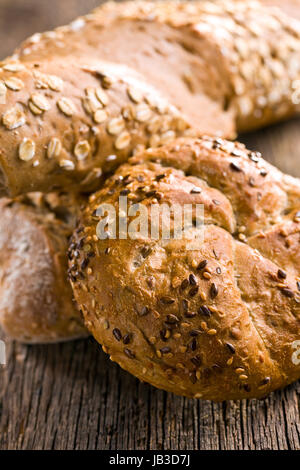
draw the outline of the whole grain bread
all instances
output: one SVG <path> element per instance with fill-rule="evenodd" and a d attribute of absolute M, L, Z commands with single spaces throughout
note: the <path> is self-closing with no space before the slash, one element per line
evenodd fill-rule
<path fill-rule="evenodd" d="M 67 263 L 66 252 L 68 245 L 68 240 L 74 228 L 79 207 L 83 201 L 70 195 L 64 194 L 49 194 L 45 196 L 39 193 L 32 193 L 16 199 L 1 198 L 0 203 L 0 326 L 7 336 L 16 340 L 27 343 L 45 343 L 62 341 L 87 336 L 87 331 L 84 327 L 82 318 L 73 299 L 72 290 L 67 280 Z"/>
<path fill-rule="evenodd" d="M 0 161 L 2 172 L 0 193 L 14 196 L 32 191 L 46 192 L 70 189 L 77 192 L 90 191 L 95 187 L 99 187 L 103 173 L 110 172 L 119 164 L 123 162 L 138 149 L 148 146 L 154 146 L 183 134 L 190 127 L 183 116 L 137 74 L 124 66 L 92 61 L 87 58 L 80 60 L 70 57 L 43 61 L 26 64 L 11 62 L 6 63 L 0 73 L 3 94 L 0 109 L 2 124 L 0 128 Z"/>
<path fill-rule="evenodd" d="M 293 97 L 300 75 L 299 67 L 300 55 L 300 23 L 294 15 L 295 1 L 284 2 L 287 6 L 281 9 L 253 0 L 218 0 L 214 1 L 160 1 L 156 2 L 134 1 L 121 3 L 107 2 L 88 16 L 77 19 L 69 26 L 59 28 L 53 32 L 35 35 L 21 46 L 15 55 L 25 61 L 40 60 L 45 57 L 73 55 L 75 57 L 90 56 L 128 65 L 145 76 L 148 81 L 162 91 L 169 100 L 191 119 L 193 125 L 205 133 L 230 137 L 234 131 L 247 131 L 285 118 L 295 113 L 297 105 Z"/>
<path fill-rule="evenodd" d="M 293 115 L 299 110 L 300 50 L 300 22 L 278 9 L 250 0 L 244 1 L 220 0 L 216 2 L 141 2 L 107 3 L 90 14 L 54 31 L 35 35 L 26 41 L 12 56 L 1 63 L 0 78 L 0 194 L 14 196 L 31 191 L 51 191 L 55 190 L 90 191 L 100 186 L 102 176 L 113 170 L 142 147 L 156 146 L 188 133 L 196 136 L 203 132 L 233 137 L 237 131 L 246 131 L 269 124 Z"/>
<path fill-rule="evenodd" d="M 140 379 L 165 390 L 190 397 L 219 401 L 263 396 L 300 378 L 299 360 L 295 356 L 295 345 L 299 344 L 300 318 L 300 181 L 285 175 L 262 159 L 260 154 L 246 149 L 243 145 L 209 137 L 198 139 L 182 139 L 139 154 L 120 167 L 99 192 L 92 194 L 70 245 L 70 277 L 76 300 L 84 315 L 86 325 L 111 359 Z M 136 237 L 114 237 L 109 226 L 105 239 L 99 237 L 97 226 L 102 219 L 96 209 L 102 204 L 111 204 L 118 212 L 120 195 L 127 197 L 129 205 L 138 204 L 144 206 L 150 224 L 152 206 L 200 204 L 204 206 L 204 225 L 191 227 L 194 239 L 202 234 L 203 240 L 188 250 L 191 239 L 187 237 L 152 238 L 149 230 Z M 129 225 L 136 217 L 129 217 Z"/>

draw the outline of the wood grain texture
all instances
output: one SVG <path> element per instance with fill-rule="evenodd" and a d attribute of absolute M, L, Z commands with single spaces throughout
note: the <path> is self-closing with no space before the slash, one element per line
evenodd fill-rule
<path fill-rule="evenodd" d="M 174 450 L 209 449 L 287 449 L 300 450 L 300 382 L 261 401 L 257 400 L 217 404 L 178 397 L 155 389 L 140 382 L 109 361 L 95 341 L 89 340 L 46 346 L 27 346 L 7 342 L 7 365 L 0 368 L 0 449 L 170 449 Z M 61 24 L 90 9 L 100 2 L 92 0 L 50 0 L 13 0 L 0 0 L 0 56 L 5 56 L 25 37 L 36 31 L 52 28 L 56 24 Z M 294 120 L 241 138 L 249 147 L 263 152 L 264 156 L 283 170 L 296 176 L 300 176 L 300 120 Z"/>

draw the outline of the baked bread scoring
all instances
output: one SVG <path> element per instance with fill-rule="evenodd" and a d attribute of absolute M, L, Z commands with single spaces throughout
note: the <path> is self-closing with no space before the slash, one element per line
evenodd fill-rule
<path fill-rule="evenodd" d="M 208 137 L 196 140 L 184 139 L 138 154 L 117 170 L 100 191 L 91 196 L 70 245 L 70 277 L 76 300 L 84 315 L 86 326 L 113 360 L 140 379 L 165 390 L 190 397 L 219 400 L 263 397 L 273 390 L 284 386 L 300 377 L 300 366 L 293 359 L 295 341 L 299 341 L 300 323 L 300 181 L 282 173 L 262 159 L 259 154 L 248 150 L 241 144 Z M 205 226 L 191 229 L 195 232 L 203 230 L 203 243 L 191 250 L 187 249 L 188 239 L 155 240 L 150 236 L 122 239 L 99 239 L 96 232 L 99 221 L 96 211 L 100 204 L 111 204 L 118 209 L 120 195 L 126 195 L 130 204 L 139 203 L 146 207 L 150 217 L 151 204 L 203 204 Z"/>

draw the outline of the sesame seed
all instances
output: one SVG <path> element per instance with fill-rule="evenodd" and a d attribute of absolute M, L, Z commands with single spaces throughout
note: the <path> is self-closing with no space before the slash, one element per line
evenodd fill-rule
<path fill-rule="evenodd" d="M 207 334 L 212 336 L 215 335 L 216 335 L 217 331 L 214 329 L 209 329 L 207 332 Z"/>
<path fill-rule="evenodd" d="M 242 373 L 239 377 L 240 380 L 247 380 L 248 378 L 248 376 L 243 374 Z"/>
<path fill-rule="evenodd" d="M 212 277 L 210 272 L 206 271 L 203 272 L 203 277 L 208 280 L 212 279 L 210 278 Z"/>

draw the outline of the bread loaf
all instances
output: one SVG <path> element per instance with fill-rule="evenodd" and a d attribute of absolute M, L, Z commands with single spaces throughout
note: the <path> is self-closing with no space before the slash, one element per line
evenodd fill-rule
<path fill-rule="evenodd" d="M 218 135 L 231 136 L 234 131 L 246 131 L 278 121 L 295 113 L 297 104 L 293 97 L 300 75 L 300 22 L 294 17 L 288 16 L 283 10 L 251 0 L 221 0 L 216 2 L 196 1 L 166 1 L 151 2 L 135 1 L 118 3 L 109 1 L 86 17 L 80 18 L 67 27 L 58 28 L 55 32 L 35 35 L 27 41 L 16 52 L 18 58 L 31 61 L 56 56 L 65 57 L 69 55 L 76 57 L 90 56 L 128 65 L 142 74 L 175 105 L 191 119 L 192 124 L 203 132 Z M 295 8 L 290 1 L 286 10 L 292 14 Z"/>
<path fill-rule="evenodd" d="M 107 3 L 91 14 L 55 31 L 35 35 L 24 43 L 14 56 L 4 61 L 0 73 L 0 110 L 2 121 L 0 129 L 0 193 L 15 196 L 29 191 L 76 190 L 92 190 L 99 186 L 101 175 L 111 171 L 142 147 L 155 146 L 187 133 L 192 125 L 194 137 L 204 132 L 233 137 L 236 131 L 246 131 L 292 116 L 298 109 L 300 66 L 300 22 L 286 15 L 281 11 L 253 1 L 220 0 L 216 2 L 143 2 Z M 111 64 L 102 60 L 116 62 Z"/>
<path fill-rule="evenodd" d="M 76 300 L 84 315 L 86 325 L 111 359 L 142 380 L 176 394 L 219 401 L 263 396 L 298 379 L 300 375 L 300 368 L 295 348 L 299 343 L 300 321 L 300 181 L 285 175 L 262 159 L 259 154 L 248 150 L 241 144 L 208 137 L 196 140 L 183 139 L 137 155 L 121 166 L 100 191 L 91 196 L 72 241 L 70 252 L 70 276 Z M 200 204 L 204 206 L 204 226 L 191 228 L 191 234 L 195 237 L 202 234 L 204 240 L 192 249 L 187 249 L 191 240 L 186 237 L 178 239 L 171 233 L 170 239 L 150 237 L 150 229 L 136 237 L 113 237 L 109 230 L 105 239 L 99 238 L 97 227 L 101 218 L 96 211 L 101 204 L 111 204 L 118 212 L 120 195 L 127 195 L 129 207 L 137 202 L 145 208 L 149 218 L 151 205 Z"/>
<path fill-rule="evenodd" d="M 0 193 L 14 196 L 32 191 L 40 191 L 45 192 L 70 189 L 79 192 L 86 191 L 98 186 L 103 172 L 108 172 L 127 159 L 138 148 L 157 144 L 183 134 L 189 126 L 176 109 L 168 104 L 164 98 L 151 87 L 143 82 L 140 76 L 123 66 L 97 62 L 86 59 L 80 61 L 71 56 L 63 59 L 53 59 L 49 56 L 46 60 L 23 65 L 15 62 L 6 62 L 0 73 L 3 94 L 0 109 L 2 124 L 0 128 L 0 161 L 2 172 Z"/>
<path fill-rule="evenodd" d="M 35 193 L 14 200 L 6 198 L 0 199 L 0 325 L 8 337 L 27 343 L 45 343 L 62 341 L 87 336 L 87 332 L 83 325 L 82 318 L 74 302 L 71 288 L 67 280 L 67 263 L 66 252 L 69 238 L 75 226 L 76 216 L 80 203 L 77 198 L 64 194 L 50 194 L 46 196 Z"/>

